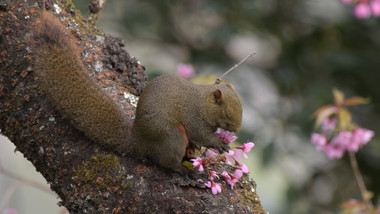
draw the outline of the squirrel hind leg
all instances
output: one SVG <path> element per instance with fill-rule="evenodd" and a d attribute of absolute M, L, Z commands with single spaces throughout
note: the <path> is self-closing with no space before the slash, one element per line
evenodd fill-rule
<path fill-rule="evenodd" d="M 180 129 L 174 129 L 168 133 L 162 138 L 157 141 L 153 142 L 149 142 L 148 149 L 145 150 L 147 155 L 154 163 L 182 174 L 186 174 L 190 171 L 186 167 L 182 166 L 182 161 L 186 153 L 186 148 L 188 141 L 184 140 L 184 136 Z"/>

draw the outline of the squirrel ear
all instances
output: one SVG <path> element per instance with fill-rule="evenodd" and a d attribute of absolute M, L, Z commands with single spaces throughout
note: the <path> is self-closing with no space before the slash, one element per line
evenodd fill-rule
<path fill-rule="evenodd" d="M 224 99 L 224 95 L 220 89 L 217 89 L 211 93 L 211 98 L 213 103 L 220 104 L 224 101 L 225 97 Z"/>
<path fill-rule="evenodd" d="M 229 83 L 227 83 L 226 86 L 230 88 L 235 92 L 236 92 L 235 87 L 233 84 Z"/>

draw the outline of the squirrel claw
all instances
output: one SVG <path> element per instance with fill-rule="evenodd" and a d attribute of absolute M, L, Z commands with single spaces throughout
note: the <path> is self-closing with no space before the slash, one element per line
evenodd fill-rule
<path fill-rule="evenodd" d="M 225 145 L 224 147 L 223 145 L 223 151 L 229 152 L 228 151 L 230 150 L 230 146 L 229 145 Z"/>
<path fill-rule="evenodd" d="M 222 154 L 223 152 L 223 148 L 221 147 L 217 147 L 219 153 Z"/>

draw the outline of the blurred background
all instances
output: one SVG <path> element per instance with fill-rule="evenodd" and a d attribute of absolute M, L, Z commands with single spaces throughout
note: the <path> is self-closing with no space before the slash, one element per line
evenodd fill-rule
<path fill-rule="evenodd" d="M 98 27 L 115 35 L 122 37 L 131 56 L 135 56 L 145 66 L 149 79 L 164 73 L 175 73 L 178 63 L 188 63 L 193 65 L 197 74 L 211 74 L 220 75 L 251 52 L 257 52 L 252 58 L 228 75 L 226 79 L 235 84 L 243 103 L 243 126 L 238 138 L 240 142 L 252 141 L 256 145 L 245 162 L 251 171 L 250 176 L 257 182 L 257 190 L 264 208 L 272 214 L 338 213 L 341 203 L 352 198 L 360 199 L 360 194 L 346 154 L 341 160 L 329 160 L 323 153 L 316 150 L 309 140 L 315 124 L 311 116 L 318 107 L 334 102 L 331 90 L 335 87 L 343 91 L 348 97 L 356 95 L 371 98 L 371 104 L 350 108 L 354 122 L 361 126 L 380 133 L 380 59 L 380 18 L 359 19 L 354 16 L 352 5 L 343 4 L 338 0 L 236 0 L 232 1 L 172 0 L 114 0 L 107 2 L 98 22 Z M 360 168 L 368 189 L 374 192 L 374 203 L 378 202 L 380 195 L 380 139 L 375 135 L 372 141 L 357 153 Z M 11 181 L 0 174 L 0 192 L 5 192 Z M 87 6 L 90 1 L 74 1 L 84 14 L 88 14 Z M 4 163 L 13 161 L 15 158 L 1 153 L 0 160 Z M 28 193 L 25 197 L 26 201 L 38 197 L 35 193 Z M 34 168 L 30 164 L 12 169 L 22 171 L 26 168 Z M 12 196 L 13 205 L 20 202 L 22 197 Z M 12 144 L 0 142 L 0 151 Z M 51 203 L 41 199 L 40 208 Z M 47 213 L 47 212 L 23 212 L 18 213 Z M 51 204 L 56 204 L 59 200 L 55 198 Z M 60 209 L 56 206 L 57 210 L 49 213 L 58 213 Z"/>

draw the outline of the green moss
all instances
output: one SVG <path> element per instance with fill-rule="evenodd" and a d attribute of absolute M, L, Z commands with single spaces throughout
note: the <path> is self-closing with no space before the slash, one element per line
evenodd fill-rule
<path fill-rule="evenodd" d="M 74 22 L 79 24 L 78 27 L 80 30 L 81 31 L 87 31 L 91 32 L 94 31 L 95 27 L 95 23 L 90 23 L 89 25 L 89 21 L 85 18 L 82 15 L 79 9 L 77 9 L 75 5 L 72 1 L 73 0 L 68 0 L 64 6 L 65 7 L 60 9 L 64 10 L 68 10 L 74 12 L 74 15 L 72 16 L 66 16 L 71 18 L 70 19 L 74 20 Z"/>
<path fill-rule="evenodd" d="M 248 205 L 252 211 L 253 211 L 256 213 L 263 214 L 267 212 L 262 208 L 261 203 L 256 191 L 256 187 L 255 183 L 250 183 L 252 182 L 248 180 L 250 179 L 245 178 L 244 182 L 241 182 L 243 187 L 241 190 L 242 191 L 237 191 L 238 195 L 239 198 L 241 202 L 239 203 L 242 203 L 247 206 Z"/>
<path fill-rule="evenodd" d="M 116 191 L 120 189 L 125 189 L 129 187 L 130 183 L 125 181 L 126 171 L 122 167 L 119 162 L 118 158 L 114 155 L 110 154 L 100 154 L 93 156 L 91 160 L 84 162 L 79 166 L 73 169 L 74 175 L 73 180 L 77 182 L 78 186 L 82 186 L 86 192 L 92 192 L 91 196 L 96 198 L 100 195 L 94 195 L 93 193 L 99 194 L 105 191 L 112 192 Z"/>

